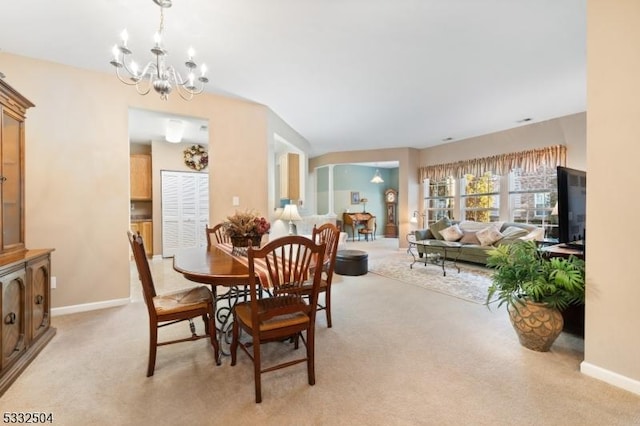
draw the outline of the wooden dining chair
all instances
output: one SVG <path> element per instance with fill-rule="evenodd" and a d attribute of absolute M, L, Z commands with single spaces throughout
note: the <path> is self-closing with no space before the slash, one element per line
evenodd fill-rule
<path fill-rule="evenodd" d="M 326 261 L 323 266 L 323 271 L 322 280 L 319 289 L 319 293 L 324 295 L 324 304 L 321 304 L 318 297 L 317 310 L 325 310 L 327 327 L 332 328 L 331 303 L 331 286 L 335 265 L 338 244 L 339 240 L 340 232 L 336 225 L 328 223 L 318 227 L 314 226 L 312 233 L 312 240 L 319 244 L 323 242 L 326 246 L 325 257 Z M 304 295 L 311 296 L 311 286 L 307 284 L 303 286 Z"/>
<path fill-rule="evenodd" d="M 209 247 L 213 244 L 212 235 L 213 235 L 215 239 L 215 243 L 219 244 L 224 243 L 230 243 L 230 237 L 226 234 L 223 223 L 220 223 L 211 228 L 207 226 L 206 231 L 207 243 Z"/>
<path fill-rule="evenodd" d="M 255 399 L 257 404 L 261 402 L 261 374 L 306 362 L 309 385 L 315 385 L 315 370 L 314 361 L 316 304 L 321 280 L 322 268 L 314 266 L 324 258 L 325 244 L 315 244 L 311 239 L 300 236 L 288 236 L 273 240 L 260 249 L 248 248 L 249 280 L 250 301 L 237 303 L 234 308 L 234 318 L 231 351 L 231 365 L 236 366 L 238 345 L 249 356 L 254 366 Z M 294 341 L 296 350 L 301 339 L 306 347 L 306 356 L 264 367 L 262 366 L 261 351 L 261 344 L 271 342 Z M 310 279 L 312 283 L 309 303 L 301 292 L 302 287 Z M 262 297 L 261 279 L 268 280 L 271 297 Z M 252 337 L 247 343 L 239 339 L 243 331 Z"/>
<path fill-rule="evenodd" d="M 376 222 L 375 217 L 372 217 L 367 220 L 366 226 L 358 229 L 359 238 L 360 240 L 360 235 L 364 235 L 367 242 L 368 240 L 369 242 L 369 237 L 370 235 L 372 240 L 375 240 L 376 228 Z"/>
<path fill-rule="evenodd" d="M 196 340 L 209 337 L 214 351 L 215 360 L 219 365 L 219 348 L 216 335 L 215 318 L 212 293 L 206 286 L 193 287 L 162 295 L 157 295 L 145 251 L 143 241 L 139 234 L 135 235 L 128 230 L 128 236 L 141 282 L 145 302 L 149 316 L 149 355 L 147 377 L 154 375 L 157 347 L 170 344 Z M 158 342 L 158 328 L 178 323 L 183 321 L 189 321 L 191 336 L 173 340 Z M 201 316 L 204 322 L 205 333 L 200 335 L 196 333 L 195 325 L 192 320 Z"/>

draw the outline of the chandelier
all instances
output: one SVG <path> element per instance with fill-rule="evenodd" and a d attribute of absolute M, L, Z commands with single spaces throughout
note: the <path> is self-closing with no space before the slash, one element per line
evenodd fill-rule
<path fill-rule="evenodd" d="M 139 65 L 130 58 L 132 51 L 127 47 L 128 35 L 126 28 L 121 34 L 121 44 L 113 47 L 112 52 L 114 57 L 109 63 L 116 68 L 116 74 L 119 80 L 128 85 L 134 85 L 139 94 L 144 95 L 148 94 L 152 87 L 159 94 L 162 100 L 166 100 L 174 87 L 181 97 L 186 100 L 191 100 L 194 95 L 202 93 L 205 84 L 209 81 L 205 75 L 207 68 L 203 63 L 200 68 L 200 76 L 196 77 L 195 72 L 197 66 L 193 59 L 195 53 L 191 47 L 188 51 L 188 58 L 185 64 L 188 73 L 185 79 L 173 66 L 166 64 L 168 52 L 163 46 L 164 14 L 164 9 L 172 6 L 171 0 L 153 0 L 160 8 L 160 18 L 159 29 L 154 37 L 155 45 L 150 49 L 154 57 L 140 72 Z"/>

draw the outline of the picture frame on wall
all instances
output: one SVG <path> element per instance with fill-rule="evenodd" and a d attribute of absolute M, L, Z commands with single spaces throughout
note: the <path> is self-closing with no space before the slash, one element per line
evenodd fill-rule
<path fill-rule="evenodd" d="M 360 204 L 360 196 L 359 192 L 351 192 L 351 204 Z"/>

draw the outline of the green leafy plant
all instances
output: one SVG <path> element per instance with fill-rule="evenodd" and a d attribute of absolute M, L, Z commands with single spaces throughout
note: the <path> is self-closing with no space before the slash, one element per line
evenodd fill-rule
<path fill-rule="evenodd" d="M 490 251 L 486 266 L 493 268 L 492 283 L 489 288 L 486 303 L 488 307 L 492 303 L 497 302 L 499 307 L 506 303 L 517 309 L 517 304 L 522 304 L 527 300 L 545 304 L 550 307 L 562 310 L 571 304 L 577 304 L 584 303 L 585 285 L 585 265 L 583 260 L 573 256 L 566 258 L 557 257 L 549 259 L 544 258 L 533 241 L 524 241 L 506 245 L 501 245 Z"/>

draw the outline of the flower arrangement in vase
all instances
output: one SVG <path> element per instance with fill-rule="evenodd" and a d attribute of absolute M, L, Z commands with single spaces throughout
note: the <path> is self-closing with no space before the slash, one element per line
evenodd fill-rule
<path fill-rule="evenodd" d="M 251 210 L 243 212 L 236 211 L 235 214 L 227 217 L 227 221 L 223 222 L 226 235 L 229 236 L 234 247 L 247 247 L 250 239 L 252 246 L 259 246 L 263 235 L 269 232 L 270 228 L 270 223 L 263 217 Z"/>

